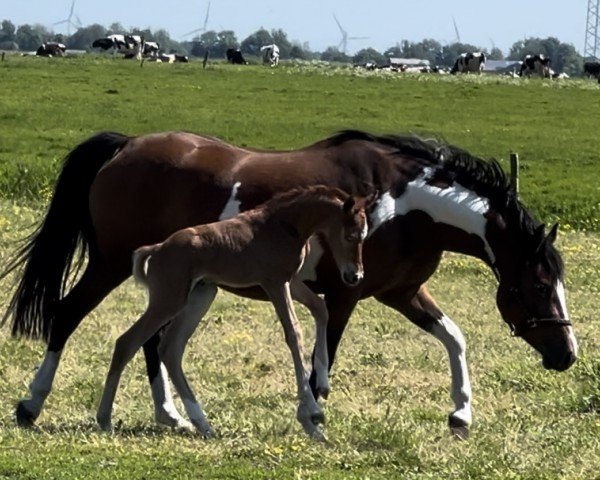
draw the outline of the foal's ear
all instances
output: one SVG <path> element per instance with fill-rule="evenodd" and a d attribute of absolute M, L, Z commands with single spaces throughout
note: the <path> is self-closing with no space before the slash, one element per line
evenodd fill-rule
<path fill-rule="evenodd" d="M 343 209 L 344 213 L 350 213 L 355 205 L 355 200 L 353 196 L 349 196 L 345 201 L 343 205 Z"/>

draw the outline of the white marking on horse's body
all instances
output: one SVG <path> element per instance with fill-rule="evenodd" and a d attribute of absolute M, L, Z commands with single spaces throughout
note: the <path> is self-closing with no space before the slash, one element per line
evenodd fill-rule
<path fill-rule="evenodd" d="M 422 211 L 430 216 L 434 222 L 443 223 L 460 229 L 467 233 L 476 235 L 482 240 L 486 252 L 492 265 L 495 263 L 495 256 L 485 236 L 486 220 L 485 214 L 489 211 L 489 200 L 481 196 L 457 183 L 445 188 L 427 184 L 427 180 L 432 172 L 431 168 L 427 168 L 416 178 L 407 184 L 404 192 L 397 198 L 392 197 L 390 192 L 385 192 L 377 201 L 377 205 L 370 217 L 372 226 L 369 232 L 370 237 L 380 226 L 398 216 L 406 215 L 408 212 L 417 210 Z"/>
<path fill-rule="evenodd" d="M 448 353 L 451 372 L 451 397 L 455 405 L 455 410 L 450 417 L 464 421 L 466 425 L 470 425 L 472 421 L 472 412 L 471 401 L 472 395 L 466 357 L 466 342 L 460 328 L 448 317 L 445 315 L 436 323 L 434 323 L 431 333 L 435 337 L 444 345 Z"/>
<path fill-rule="evenodd" d="M 238 181 L 233 185 L 230 196 L 222 212 L 219 217 L 219 221 L 230 218 L 240 213 L 240 206 L 241 202 L 237 198 L 237 193 L 242 183 Z"/>
<path fill-rule="evenodd" d="M 555 288 L 558 297 L 561 310 L 561 315 L 563 319 L 569 320 L 569 314 L 567 308 L 565 290 L 564 285 L 562 281 L 558 280 Z M 568 326 L 567 328 L 574 355 L 577 356 L 578 352 L 578 343 L 572 327 L 573 326 Z"/>
<path fill-rule="evenodd" d="M 168 380 L 168 374 L 165 366 L 161 361 L 159 372 L 153 380 L 151 384 L 151 388 L 152 396 L 155 408 L 155 418 L 157 423 L 172 427 L 190 428 L 191 424 L 180 415 L 174 403 Z"/>

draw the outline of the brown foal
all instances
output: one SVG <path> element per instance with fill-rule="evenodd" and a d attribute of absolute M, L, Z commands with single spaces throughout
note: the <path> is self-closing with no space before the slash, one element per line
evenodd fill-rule
<path fill-rule="evenodd" d="M 112 407 L 121 374 L 127 364 L 141 346 L 163 327 L 167 326 L 159 344 L 159 354 L 184 404 L 186 412 L 193 426 L 205 436 L 211 436 L 211 428 L 184 375 L 181 364 L 185 345 L 214 300 L 218 286 L 237 288 L 255 286 L 262 287 L 273 304 L 283 326 L 286 340 L 293 358 L 299 398 L 297 418 L 309 435 L 319 440 L 324 438 L 320 424 L 324 422 L 324 413 L 312 394 L 303 362 L 304 353 L 301 330 L 294 311 L 292 299 L 299 301 L 310 310 L 316 322 L 315 362 L 318 386 L 325 395 L 328 391 L 328 357 L 326 341 L 327 311 L 324 301 L 304 284 L 298 275 L 309 250 L 309 237 L 319 233 L 329 246 L 344 282 L 349 285 L 357 285 L 363 277 L 362 245 L 367 233 L 367 220 L 365 209 L 372 199 L 353 197 L 335 188 L 316 186 L 280 194 L 261 206 L 226 220 L 179 230 L 163 242 L 136 249 L 133 260 L 133 273 L 136 279 L 147 287 L 149 295 L 148 307 L 138 321 L 117 340 L 105 387 L 97 415 L 99 426 L 105 430 L 112 430 L 111 417 Z"/>

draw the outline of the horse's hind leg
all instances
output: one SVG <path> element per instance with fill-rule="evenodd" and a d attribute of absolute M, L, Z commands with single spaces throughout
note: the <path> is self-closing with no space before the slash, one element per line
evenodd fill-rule
<path fill-rule="evenodd" d="M 456 408 L 449 416 L 449 425 L 453 434 L 460 438 L 467 438 L 472 420 L 472 411 L 471 406 L 472 396 L 466 358 L 466 344 L 463 334 L 457 325 L 440 310 L 423 284 L 416 293 L 408 295 L 405 289 L 391 290 L 375 297 L 380 301 L 403 314 L 412 322 L 439 340 L 447 350 L 451 373 L 451 397 Z"/>
<path fill-rule="evenodd" d="M 185 309 L 173 319 L 162 336 L 159 347 L 159 354 L 167 369 L 170 377 L 185 407 L 187 413 L 194 427 L 205 437 L 211 437 L 212 431 L 201 406 L 197 400 L 187 381 L 182 369 L 182 361 L 185 348 L 189 339 L 208 310 L 214 300 L 217 290 L 216 285 L 200 283 L 196 285 L 189 295 Z"/>
<path fill-rule="evenodd" d="M 79 325 L 82 319 L 104 299 L 108 293 L 118 286 L 129 274 L 128 268 L 107 268 L 96 262 L 90 261 L 83 275 L 74 287 L 58 304 L 55 319 L 52 324 L 49 341 L 45 357 L 29 387 L 30 393 L 30 398 L 21 400 L 17 405 L 16 419 L 19 426 L 29 426 L 33 424 L 41 412 L 45 401 L 51 390 L 56 371 L 59 365 L 62 352 L 67 340 Z"/>

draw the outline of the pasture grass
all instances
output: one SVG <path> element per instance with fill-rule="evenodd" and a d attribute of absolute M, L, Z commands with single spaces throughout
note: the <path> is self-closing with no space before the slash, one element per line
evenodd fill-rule
<path fill-rule="evenodd" d="M 523 201 L 545 222 L 560 220 L 562 224 L 580 230 L 600 230 L 600 198 L 597 133 L 599 128 L 600 86 L 592 81 L 577 79 L 558 81 L 481 76 L 400 75 L 329 66 L 288 64 L 274 70 L 260 66 L 234 66 L 215 62 L 203 70 L 200 62 L 174 65 L 146 63 L 142 69 L 137 62 L 91 55 L 65 59 L 8 56 L 0 65 L 2 92 L 0 99 L 0 197 L 47 201 L 63 156 L 85 138 L 100 130 L 114 130 L 133 135 L 165 130 L 186 130 L 218 136 L 233 143 L 264 148 L 295 148 L 307 145 L 343 128 L 359 128 L 381 133 L 415 132 L 441 137 L 482 157 L 497 157 L 507 170 L 509 152 L 519 152 L 521 160 L 520 182 Z"/>
<path fill-rule="evenodd" d="M 13 406 L 24 394 L 44 351 L 41 343 L 11 339 L 6 325 L 0 332 L 0 478 L 49 479 L 111 478 L 246 478 L 559 479 L 599 479 L 600 466 L 600 328 L 596 305 L 600 290 L 600 242 L 597 132 L 600 91 L 596 83 L 582 81 L 558 82 L 481 77 L 391 76 L 347 69 L 289 65 L 274 69 L 213 64 L 204 71 L 198 62 L 184 65 L 139 64 L 97 56 L 60 59 L 8 57 L 0 66 L 0 265 L 5 265 L 17 243 L 43 215 L 62 157 L 78 143 L 98 130 L 118 130 L 132 135 L 176 128 L 215 135 L 238 144 L 267 148 L 298 148 L 343 128 L 360 128 L 380 132 L 430 132 L 484 157 L 497 156 L 506 167 L 509 151 L 519 151 L 522 160 L 521 185 L 523 201 L 547 222 L 559 218 L 564 226 L 557 241 L 566 261 L 568 301 L 581 348 L 580 359 L 567 373 L 544 371 L 528 345 L 509 336 L 494 304 L 495 279 L 479 262 L 448 253 L 430 286 L 441 307 L 462 326 L 469 345 L 468 355 L 473 386 L 475 423 L 470 440 L 458 442 L 447 433 L 446 416 L 451 408 L 447 359 L 441 346 L 397 314 L 372 300 L 362 302 L 354 313 L 340 348 L 332 379 L 332 393 L 326 403 L 328 445 L 316 444 L 305 437 L 296 421 L 293 370 L 283 334 L 270 305 L 239 298 L 222 292 L 193 338 L 185 358 L 185 370 L 218 435 L 210 442 L 188 433 L 156 428 L 141 354 L 127 368 L 116 401 L 114 419 L 120 423 L 112 436 L 97 431 L 94 417 L 114 343 L 145 307 L 145 293 L 129 281 L 110 295 L 82 324 L 69 342 L 51 395 L 34 431 L 14 427 Z M 313 344 L 313 325 L 305 310 L 297 306 L 308 346 Z M 6 305 L 11 293 L 10 278 L 1 282 L 0 304 Z"/>
<path fill-rule="evenodd" d="M 35 430 L 18 430 L 13 419 L 14 405 L 24 394 L 44 351 L 41 343 L 11 339 L 7 328 L 0 329 L 0 478 L 55 479 L 103 478 L 110 479 L 216 478 L 275 479 L 299 478 L 506 479 L 597 479 L 600 468 L 600 327 L 596 305 L 600 289 L 600 234 L 573 232 L 560 235 L 558 242 L 566 263 L 568 301 L 581 348 L 581 357 L 567 373 L 545 372 L 529 346 L 510 336 L 494 305 L 495 279 L 479 261 L 448 253 L 430 285 L 444 311 L 461 325 L 469 345 L 468 355 L 473 386 L 475 423 L 469 441 L 451 439 L 445 421 L 450 408 L 448 358 L 440 344 L 395 313 L 373 300 L 361 302 L 350 321 L 333 371 L 331 396 L 325 403 L 329 444 L 317 444 L 306 438 L 295 418 L 295 387 L 292 364 L 282 331 L 270 304 L 244 299 L 222 292 L 189 344 L 184 368 L 218 435 L 207 441 L 195 435 L 156 427 L 141 353 L 126 369 L 115 405 L 116 432 L 111 436 L 98 431 L 93 421 L 115 340 L 138 317 L 145 305 L 145 292 L 128 280 L 84 320 L 69 342 L 51 394 Z M 41 212 L 12 202 L 0 200 L 0 260 L 4 265 L 15 244 Z M 314 327 L 306 311 L 297 306 L 307 345 L 312 346 Z M 8 302 L 10 281 L 4 281 L 0 303 Z"/>

